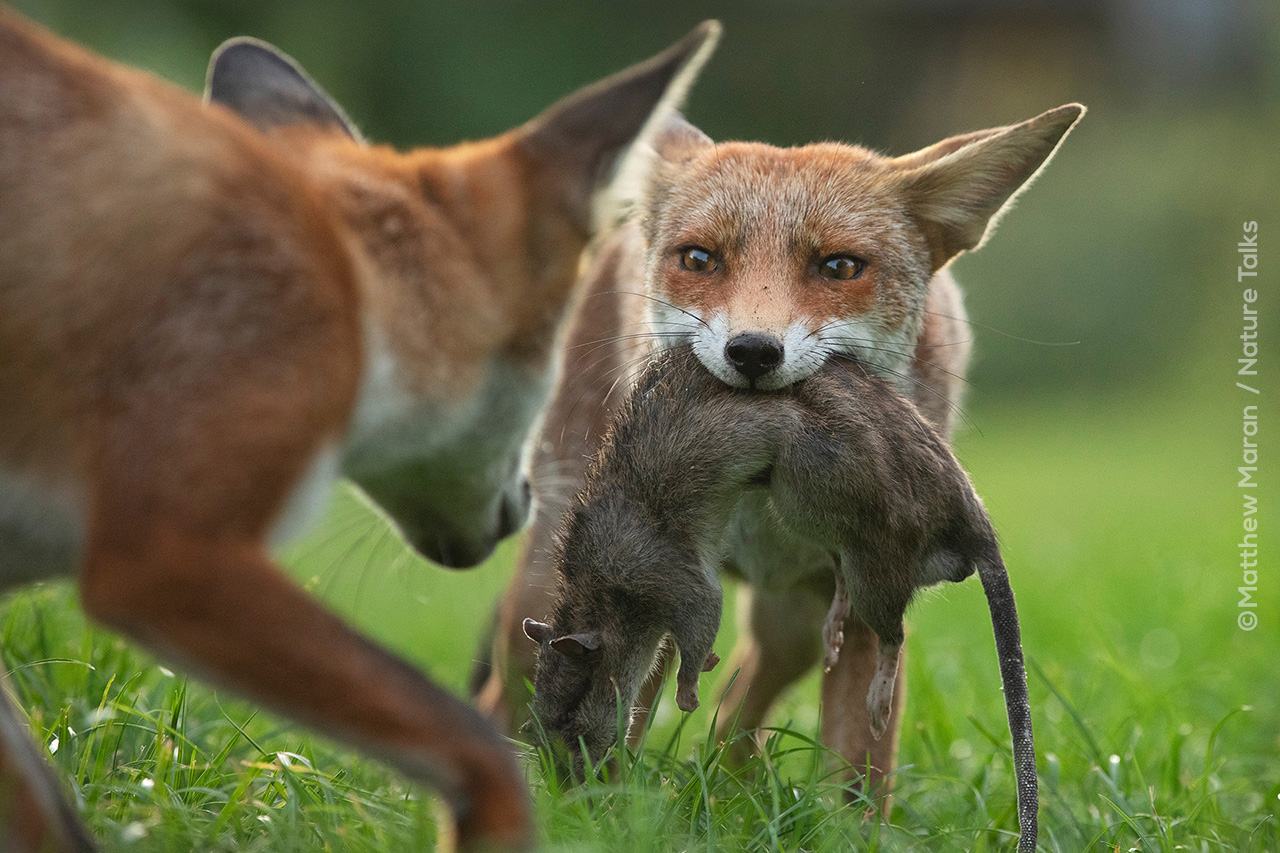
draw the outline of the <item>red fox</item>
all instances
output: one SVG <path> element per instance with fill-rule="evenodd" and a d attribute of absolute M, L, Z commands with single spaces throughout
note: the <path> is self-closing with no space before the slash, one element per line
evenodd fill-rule
<path fill-rule="evenodd" d="M 474 565 L 529 515 L 525 441 L 555 381 L 557 334 L 571 300 L 599 180 L 627 147 L 683 96 L 716 41 L 719 25 L 708 21 L 668 51 L 568 97 L 524 125 L 488 141 L 404 153 L 365 144 L 340 108 L 289 58 L 259 41 L 233 40 L 213 56 L 206 103 L 159 80 L 93 56 L 0 7 L 0 557 L 0 590 L 39 577 L 74 576 L 87 614 L 200 675 L 368 751 L 440 792 L 453 816 L 452 837 L 460 849 L 525 849 L 533 839 L 528 793 L 508 744 L 479 714 L 321 608 L 273 565 L 268 548 L 312 521 L 338 473 L 347 473 L 385 510 L 415 549 L 449 566 Z M 92 849 L 6 699 L 0 699 L 0 849 L 16 851 Z"/>
<path fill-rule="evenodd" d="M 554 533 L 559 512 L 581 486 L 586 468 L 630 379 L 650 348 L 689 344 L 705 369 L 728 385 L 764 392 L 781 389 L 813 373 L 834 356 L 851 355 L 893 381 L 945 439 L 950 433 L 969 353 L 969 331 L 957 284 L 946 267 L 956 255 L 978 248 L 1010 201 L 1046 163 L 1085 109 L 1073 103 L 1015 125 L 953 137 L 905 157 L 885 157 L 855 146 L 826 143 L 783 149 L 756 143 L 716 143 L 677 116 L 623 170 L 617 195 L 633 204 L 632 212 L 594 254 L 581 307 L 572 324 L 564 376 L 548 414 L 535 468 L 556 475 L 534 485 L 542 506 L 513 583 L 502 601 L 490 665 L 472 682 L 480 708 L 501 724 L 516 726 L 528 707 L 524 681 L 533 674 L 534 652 L 521 630 L 524 617 L 541 620 L 552 611 Z M 737 674 L 722 699 L 719 730 L 758 728 L 778 695 L 821 658 L 825 593 L 814 595 L 814 580 L 832 577 L 832 554 L 798 539 L 779 525 L 758 493 L 748 492 L 734 509 L 725 543 L 725 570 L 744 579 L 740 640 L 725 671 Z M 876 670 L 877 640 L 869 628 L 851 616 L 844 624 L 845 649 L 822 683 L 823 738 L 856 769 L 870 767 L 873 784 L 893 767 L 902 684 L 896 686 L 886 739 L 873 740 L 864 701 Z"/>

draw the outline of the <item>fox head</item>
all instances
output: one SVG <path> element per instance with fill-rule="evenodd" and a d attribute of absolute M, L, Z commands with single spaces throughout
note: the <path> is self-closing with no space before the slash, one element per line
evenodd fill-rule
<path fill-rule="evenodd" d="M 445 148 L 402 151 L 366 144 L 341 108 L 292 60 L 271 46 L 248 38 L 223 44 L 211 61 L 206 99 L 232 110 L 266 134 L 339 220 L 357 275 L 367 334 L 364 379 L 342 467 L 391 517 L 417 551 L 447 566 L 473 565 L 488 555 L 499 540 L 521 527 L 531 512 L 525 445 L 556 379 L 555 338 L 570 306 L 581 254 L 591 234 L 593 197 L 629 145 L 655 131 L 682 99 L 717 41 L 720 25 L 709 20 L 667 51 L 567 97 L 527 123 L 495 138 Z"/>
<path fill-rule="evenodd" d="M 775 390 L 812 374 L 833 354 L 847 354 L 880 369 L 896 373 L 910 359 L 924 319 L 926 293 L 932 276 L 960 253 L 979 247 L 1016 194 L 1032 180 L 1085 110 L 1068 104 L 1016 125 L 956 136 L 909 155 L 891 159 L 857 146 L 828 143 L 785 149 L 754 143 L 715 143 L 677 115 L 672 117 L 649 149 L 639 149 L 627 164 L 640 163 L 636 173 L 621 175 L 637 189 L 618 193 L 634 200 L 646 246 L 646 273 L 654 335 L 667 346 L 690 341 L 705 368 L 730 386 Z"/>

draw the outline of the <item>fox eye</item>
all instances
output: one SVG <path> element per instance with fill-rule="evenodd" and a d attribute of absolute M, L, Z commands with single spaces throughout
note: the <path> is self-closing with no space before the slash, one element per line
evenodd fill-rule
<path fill-rule="evenodd" d="M 681 267 L 694 272 L 704 273 L 716 271 L 720 263 L 714 253 L 700 247 L 693 246 L 687 248 L 681 253 Z"/>
<path fill-rule="evenodd" d="M 863 272 L 867 265 L 866 261 L 856 257 L 845 255 L 835 255 L 820 261 L 819 270 L 822 277 L 833 280 L 849 280 L 858 278 Z"/>

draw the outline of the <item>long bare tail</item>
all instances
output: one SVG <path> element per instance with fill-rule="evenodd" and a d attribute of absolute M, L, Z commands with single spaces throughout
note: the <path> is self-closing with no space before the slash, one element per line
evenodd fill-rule
<path fill-rule="evenodd" d="M 992 555 L 979 563 L 978 572 L 989 604 L 1013 748 L 1020 836 L 1017 847 L 1018 853 L 1035 853 L 1038 831 L 1038 789 L 1033 736 L 1026 677 L 1016 605 L 1004 563 L 997 550 L 993 549 Z"/>

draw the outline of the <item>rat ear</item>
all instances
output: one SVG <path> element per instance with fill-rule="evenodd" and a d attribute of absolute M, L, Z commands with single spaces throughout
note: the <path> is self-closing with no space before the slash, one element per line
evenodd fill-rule
<path fill-rule="evenodd" d="M 979 247 L 1016 195 L 1028 185 L 1053 155 L 1064 138 L 1086 110 L 1082 105 L 1068 104 L 1016 125 L 968 134 L 943 141 L 921 151 L 893 160 L 911 213 L 922 223 L 929 245 L 933 270 L 939 269 L 959 253 Z"/>
<path fill-rule="evenodd" d="M 537 643 L 542 644 L 549 641 L 552 635 L 552 629 L 548 624 L 534 620 L 530 618 L 526 618 L 523 622 L 523 629 L 526 636 L 531 640 Z"/>
<path fill-rule="evenodd" d="M 245 36 L 225 41 L 213 54 L 207 76 L 206 101 L 219 103 L 231 109 L 264 132 L 282 126 L 307 125 L 339 131 L 359 141 L 359 133 L 340 106 L 290 57 L 269 43 Z"/>
<path fill-rule="evenodd" d="M 563 636 L 551 641 L 550 645 L 556 651 L 568 657 L 581 658 L 599 649 L 601 641 L 601 635 L 597 632 L 582 632 Z"/>

